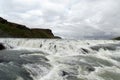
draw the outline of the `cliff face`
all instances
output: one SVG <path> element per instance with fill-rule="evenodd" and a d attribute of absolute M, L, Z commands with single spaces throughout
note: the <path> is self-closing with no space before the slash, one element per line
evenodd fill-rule
<path fill-rule="evenodd" d="M 30 29 L 23 25 L 18 24 L 10 22 L 9 22 L 6 20 L 0 17 L 0 37 L 7 37 L 12 38 L 10 37 L 17 38 L 55 38 L 55 37 L 50 29 Z"/>

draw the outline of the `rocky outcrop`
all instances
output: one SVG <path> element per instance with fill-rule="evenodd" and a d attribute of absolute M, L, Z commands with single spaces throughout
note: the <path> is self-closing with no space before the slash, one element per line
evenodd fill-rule
<path fill-rule="evenodd" d="M 1 43 L 0 44 L 0 50 L 3 50 L 7 48 Z"/>
<path fill-rule="evenodd" d="M 15 38 L 56 38 L 50 29 L 41 29 L 37 28 L 33 29 L 27 28 L 26 26 L 14 23 L 10 22 L 9 22 L 6 20 L 0 17 L 0 37 L 4 37 Z"/>

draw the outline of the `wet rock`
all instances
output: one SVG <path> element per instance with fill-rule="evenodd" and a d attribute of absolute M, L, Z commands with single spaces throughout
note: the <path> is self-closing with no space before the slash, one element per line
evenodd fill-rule
<path fill-rule="evenodd" d="M 58 46 L 54 45 L 54 49 L 55 48 Z"/>
<path fill-rule="evenodd" d="M 63 39 L 61 37 L 57 36 L 54 37 L 57 39 Z"/>
<path fill-rule="evenodd" d="M 40 48 L 44 45 L 40 44 Z"/>
<path fill-rule="evenodd" d="M 0 44 L 0 50 L 3 50 L 7 48 L 1 43 Z"/>
<path fill-rule="evenodd" d="M 91 66 L 90 68 L 90 66 L 85 68 L 90 72 L 95 71 L 95 68 Z"/>
<path fill-rule="evenodd" d="M 88 49 L 81 48 L 83 53 L 85 54 L 91 52 L 87 50 Z"/>
<path fill-rule="evenodd" d="M 62 76 L 65 76 L 69 74 L 65 71 L 62 71 Z"/>

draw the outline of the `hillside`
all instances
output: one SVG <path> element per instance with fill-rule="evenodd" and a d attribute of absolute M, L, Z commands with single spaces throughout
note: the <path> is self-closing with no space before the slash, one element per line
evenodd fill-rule
<path fill-rule="evenodd" d="M 115 37 L 117 38 L 113 38 L 113 40 L 120 40 L 120 37 Z"/>
<path fill-rule="evenodd" d="M 0 17 L 0 37 L 15 38 L 55 38 L 55 37 L 50 29 L 30 29 L 23 25 L 18 24 L 10 22 L 9 22 L 6 20 Z"/>

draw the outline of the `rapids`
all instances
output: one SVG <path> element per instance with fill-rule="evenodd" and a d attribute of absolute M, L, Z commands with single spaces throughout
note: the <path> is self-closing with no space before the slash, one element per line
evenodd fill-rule
<path fill-rule="evenodd" d="M 120 80 L 120 41 L 104 40 L 70 40 L 50 39 L 24 39 L 0 38 L 0 43 L 4 45 L 7 48 L 3 50 L 0 50 L 0 80 Z"/>

